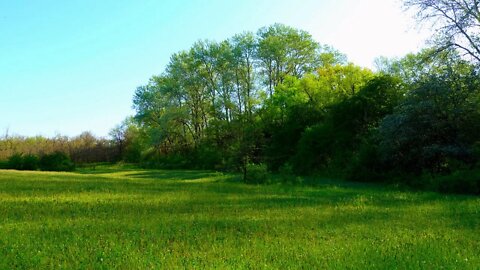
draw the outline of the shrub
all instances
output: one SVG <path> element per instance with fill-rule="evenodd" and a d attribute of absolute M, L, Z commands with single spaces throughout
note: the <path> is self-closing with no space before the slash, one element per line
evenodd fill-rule
<path fill-rule="evenodd" d="M 31 154 L 23 156 L 22 168 L 20 169 L 25 170 L 38 170 L 39 166 L 39 160 L 38 156 Z"/>
<path fill-rule="evenodd" d="M 30 154 L 26 155 L 19 154 L 15 154 L 11 156 L 10 156 L 4 167 L 7 169 L 22 170 L 37 170 L 38 168 L 39 158 L 35 155 Z"/>
<path fill-rule="evenodd" d="M 245 183 L 250 184 L 265 184 L 269 182 L 269 176 L 267 168 L 268 167 L 264 164 L 247 164 L 245 173 L 244 178 Z"/>
<path fill-rule="evenodd" d="M 199 169 L 215 169 L 216 165 L 221 165 L 222 161 L 221 152 L 213 146 L 209 146 L 206 144 L 201 144 L 197 149 L 193 151 L 190 158 L 192 167 Z"/>
<path fill-rule="evenodd" d="M 7 168 L 9 169 L 20 170 L 22 169 L 23 159 L 22 154 L 14 154 L 8 158 L 7 164 Z"/>
<path fill-rule="evenodd" d="M 346 177 L 348 180 L 362 182 L 380 182 L 385 181 L 386 175 L 387 170 L 381 164 L 379 156 L 380 154 L 377 147 L 374 142 L 364 142 L 360 147 L 359 151 L 353 158 L 347 169 Z"/>
<path fill-rule="evenodd" d="M 480 172 L 477 168 L 477 170 L 472 170 L 458 171 L 453 173 L 449 175 L 438 177 L 433 180 L 437 190 L 441 192 L 450 193 L 456 193 L 467 194 L 480 195 Z"/>
<path fill-rule="evenodd" d="M 294 172 L 293 167 L 291 164 L 287 163 L 284 163 L 279 169 L 280 178 L 283 183 L 292 183 L 296 182 L 296 178 Z"/>
<path fill-rule="evenodd" d="M 71 160 L 65 153 L 61 152 L 56 152 L 54 153 L 45 155 L 40 158 L 39 165 L 41 170 L 46 171 L 72 171 L 76 168 L 74 164 Z"/>

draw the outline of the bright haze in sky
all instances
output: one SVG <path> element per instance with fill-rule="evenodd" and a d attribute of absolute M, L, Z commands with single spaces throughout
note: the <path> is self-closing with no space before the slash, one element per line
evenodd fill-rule
<path fill-rule="evenodd" d="M 203 39 L 220 41 L 245 31 L 253 31 L 277 22 L 308 31 L 319 43 L 330 45 L 346 54 L 352 63 L 372 68 L 374 59 L 379 56 L 400 57 L 410 52 L 415 52 L 423 47 L 426 35 L 419 32 L 410 14 L 405 14 L 398 0 L 239 0 L 172 0 L 164 1 L 152 0 L 138 1 L 108 0 L 36 1 L 32 0 L 0 1 L 0 134 L 8 129 L 10 134 L 54 136 L 58 134 L 72 136 L 87 130 L 98 136 L 107 136 L 110 129 L 134 112 L 132 108 L 132 97 L 137 86 L 146 84 L 151 76 L 162 73 L 172 53 L 189 48 L 196 40 Z"/>

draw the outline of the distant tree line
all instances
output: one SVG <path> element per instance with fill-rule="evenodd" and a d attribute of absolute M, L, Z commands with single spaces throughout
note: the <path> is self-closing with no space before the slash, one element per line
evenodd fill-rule
<path fill-rule="evenodd" d="M 113 162 L 122 160 L 117 146 L 112 140 L 108 139 L 97 138 L 87 131 L 75 137 L 58 136 L 51 138 L 41 136 L 31 137 L 14 136 L 4 135 L 0 140 L 0 161 L 4 164 L 11 157 L 18 160 L 21 156 L 31 158 L 35 157 L 39 159 L 44 156 L 47 156 L 56 153 L 63 153 L 76 164 L 94 163 L 97 162 Z M 16 162 L 18 168 L 22 166 L 19 162 Z"/>

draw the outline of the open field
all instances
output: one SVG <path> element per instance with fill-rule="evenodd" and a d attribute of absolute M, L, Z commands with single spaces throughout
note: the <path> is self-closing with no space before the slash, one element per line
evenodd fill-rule
<path fill-rule="evenodd" d="M 57 173 L 0 171 L 0 269 L 50 268 L 65 269 L 106 269 L 195 268 L 268 269 L 273 268 L 298 269 L 478 269 L 480 265 L 480 198 L 465 196 L 449 196 L 432 193 L 403 192 L 375 186 L 326 183 L 315 187 L 296 187 L 284 185 L 250 186 L 239 183 L 235 176 L 207 172 L 185 171 L 158 171 L 99 167 L 95 170 L 86 170 L 75 173 Z"/>

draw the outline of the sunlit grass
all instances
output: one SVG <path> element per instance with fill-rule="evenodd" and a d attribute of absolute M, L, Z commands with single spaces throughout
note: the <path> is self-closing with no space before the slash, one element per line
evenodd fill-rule
<path fill-rule="evenodd" d="M 133 168 L 99 166 L 95 168 L 85 168 L 76 173 L 57 173 L 0 171 L 0 269 L 50 268 L 123 269 L 220 268 L 349 269 L 477 269 L 480 265 L 480 198 L 475 197 L 403 192 L 380 187 L 329 183 L 318 187 L 298 187 L 288 185 L 250 186 L 238 182 L 238 177 L 213 172 L 140 170 Z"/>

